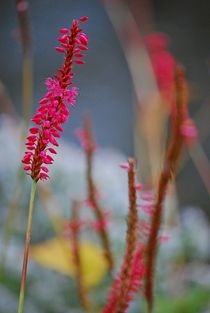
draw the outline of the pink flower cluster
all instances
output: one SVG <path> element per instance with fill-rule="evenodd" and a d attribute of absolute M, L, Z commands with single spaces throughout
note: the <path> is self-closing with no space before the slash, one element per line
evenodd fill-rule
<path fill-rule="evenodd" d="M 139 290 L 142 286 L 143 278 L 144 278 L 145 268 L 143 260 L 143 253 L 141 244 L 139 243 L 135 252 L 134 257 L 132 263 L 132 267 L 130 276 L 128 277 L 129 281 L 127 292 L 126 291 L 124 302 L 124 306 L 121 312 L 125 313 L 127 310 L 130 303 L 133 299 L 135 295 Z M 118 312 L 117 309 L 119 298 L 119 292 L 121 284 L 121 278 L 122 274 L 125 269 L 125 264 L 123 264 L 123 265 L 120 272 L 117 277 L 114 281 L 109 294 L 107 304 L 102 311 L 102 313 L 111 313 Z"/>
<path fill-rule="evenodd" d="M 150 58 L 151 63 L 155 78 L 163 98 L 169 107 L 169 112 L 173 109 L 172 107 L 174 103 L 174 74 L 176 63 L 176 61 L 172 55 L 168 50 L 169 43 L 169 39 L 167 35 L 163 33 L 153 33 L 145 37 L 145 42 Z"/>
<path fill-rule="evenodd" d="M 86 21 L 88 17 L 83 17 L 78 20 L 74 20 L 70 29 L 64 28 L 60 29 L 60 35 L 58 39 L 60 46 L 55 48 L 58 52 L 63 53 L 65 57 L 63 67 L 58 69 L 58 74 L 54 75 L 54 78 L 48 78 L 46 81 L 47 92 L 44 97 L 40 100 L 40 106 L 36 112 L 32 120 L 37 126 L 30 128 L 30 134 L 27 138 L 26 146 L 27 150 L 22 160 L 24 164 L 24 170 L 37 182 L 39 179 L 44 180 L 49 178 L 48 173 L 48 168 L 44 165 L 49 165 L 53 163 L 54 159 L 50 154 L 55 154 L 58 152 L 51 146 L 58 147 L 59 145 L 56 139 L 60 137 L 60 132 L 63 132 L 62 124 L 66 122 L 70 113 L 68 106 L 72 106 L 76 103 L 75 98 L 78 94 L 78 90 L 76 87 L 70 88 L 69 86 L 73 84 L 72 80 L 73 76 L 72 68 L 74 63 L 78 64 L 82 64 L 86 63 L 81 59 L 84 55 L 82 52 L 88 50 L 87 46 L 88 40 L 86 35 L 80 27 L 80 23 Z"/>

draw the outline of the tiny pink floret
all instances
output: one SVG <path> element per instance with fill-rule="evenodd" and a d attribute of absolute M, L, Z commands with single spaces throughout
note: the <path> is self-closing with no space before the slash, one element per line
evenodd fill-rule
<path fill-rule="evenodd" d="M 69 29 L 65 28 L 63 28 L 58 31 L 62 34 L 68 34 L 69 33 Z"/>
<path fill-rule="evenodd" d="M 138 191 L 142 190 L 143 187 L 142 184 L 136 184 L 135 187 L 136 190 Z"/>
<path fill-rule="evenodd" d="M 198 135 L 198 131 L 195 125 L 193 120 L 189 118 L 187 118 L 184 122 L 181 127 L 181 133 L 182 135 L 185 139 L 186 143 L 190 144 L 197 139 Z"/>
<path fill-rule="evenodd" d="M 120 163 L 119 166 L 123 169 L 124 169 L 128 170 L 129 168 L 129 164 L 127 163 Z"/>
<path fill-rule="evenodd" d="M 86 22 L 88 19 L 88 17 L 86 16 L 84 16 L 79 19 L 81 22 Z"/>

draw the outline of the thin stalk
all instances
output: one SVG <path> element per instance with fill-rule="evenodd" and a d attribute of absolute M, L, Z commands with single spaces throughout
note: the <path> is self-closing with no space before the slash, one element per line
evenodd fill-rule
<path fill-rule="evenodd" d="M 80 203 L 77 201 L 73 201 L 72 208 L 71 206 L 72 216 L 70 222 L 72 222 L 72 226 L 73 224 L 74 226 L 72 229 L 72 248 L 75 267 L 76 273 L 76 281 L 79 298 L 82 306 L 85 312 L 90 312 L 90 302 L 88 296 L 87 290 L 84 283 L 84 278 L 82 264 L 80 249 L 80 237 L 79 216 L 79 211 Z"/>
<path fill-rule="evenodd" d="M 33 63 L 32 52 L 31 35 L 29 18 L 28 11 L 28 2 L 24 0 L 16 0 L 16 5 L 17 15 L 18 19 L 21 38 L 21 43 L 23 55 L 22 72 L 22 113 L 24 121 L 27 126 L 31 112 L 32 101 L 33 97 Z"/>
<path fill-rule="evenodd" d="M 178 65 L 177 65 L 175 73 L 175 83 L 176 101 L 174 109 L 172 113 L 171 124 L 171 135 L 169 139 L 169 144 L 166 153 L 163 168 L 159 180 L 157 189 L 156 200 L 154 206 L 154 212 L 152 216 L 151 224 L 151 228 L 148 240 L 146 251 L 146 264 L 147 262 L 145 277 L 145 295 L 147 302 L 148 308 L 147 306 L 148 313 L 152 313 L 154 304 L 154 285 L 156 257 L 158 246 L 158 234 L 161 224 L 163 209 L 163 204 L 167 191 L 169 183 L 174 179 L 176 174 L 177 168 L 178 159 L 179 159 L 184 141 L 183 137 L 181 134 L 181 126 L 183 122 L 187 115 L 188 96 L 187 89 L 187 84 L 185 78 L 183 69 Z"/>
<path fill-rule="evenodd" d="M 104 208 L 100 205 L 96 195 L 96 190 L 97 190 L 93 177 L 93 160 L 95 144 L 92 132 L 91 121 L 90 117 L 87 113 L 84 118 L 84 128 L 87 145 L 85 148 L 86 156 L 86 174 L 88 194 L 88 198 L 93 207 L 93 210 L 96 217 L 99 223 L 103 221 L 105 217 Z M 104 254 L 105 258 L 107 261 L 109 272 L 111 273 L 113 269 L 114 265 L 113 257 L 111 249 L 110 239 L 108 235 L 107 229 L 103 227 L 102 226 L 99 230 L 99 236 L 104 249 Z"/>
<path fill-rule="evenodd" d="M 34 204 L 35 193 L 36 189 L 36 182 L 33 180 L 32 182 L 30 200 L 29 209 L 27 226 L 25 242 L 24 256 L 23 260 L 22 273 L 21 284 L 19 297 L 18 312 L 19 313 L 23 313 L 24 302 L 25 296 L 26 285 L 27 269 L 29 253 L 30 243 L 31 232 L 32 220 Z"/>
<path fill-rule="evenodd" d="M 132 265 L 134 258 L 135 251 L 137 244 L 137 233 L 138 215 L 136 203 L 137 199 L 136 193 L 135 172 L 135 162 L 132 158 L 128 160 L 129 165 L 128 176 L 128 180 L 129 202 L 129 209 L 127 227 L 126 245 L 126 249 L 120 279 L 121 284 L 120 287 L 118 300 L 116 306 L 116 313 L 124 313 L 129 303 L 128 297 L 130 288 L 130 283 L 132 271 Z"/>

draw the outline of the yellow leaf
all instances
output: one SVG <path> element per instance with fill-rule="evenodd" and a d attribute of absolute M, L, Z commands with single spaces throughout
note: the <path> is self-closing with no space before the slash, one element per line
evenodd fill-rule
<path fill-rule="evenodd" d="M 66 239 L 62 237 L 56 237 L 52 239 L 44 242 L 40 244 L 32 245 L 30 251 L 30 255 L 32 259 L 41 265 L 50 269 L 52 269 L 69 276 L 73 278 L 75 275 L 75 267 L 72 256 L 72 248 L 70 240 Z M 99 247 L 90 242 L 86 241 L 81 241 L 80 246 L 80 250 L 82 270 L 84 277 L 83 277 L 86 288 L 90 288 L 93 287 L 99 283 L 107 272 L 107 265 L 103 255 L 103 250 Z"/>

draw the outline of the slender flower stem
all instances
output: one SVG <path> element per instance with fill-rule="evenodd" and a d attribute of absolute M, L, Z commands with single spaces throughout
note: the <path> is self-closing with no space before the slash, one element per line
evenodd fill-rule
<path fill-rule="evenodd" d="M 28 219 L 26 234 L 25 245 L 24 256 L 22 270 L 22 274 L 20 292 L 19 296 L 18 313 L 22 313 L 23 312 L 24 300 L 25 296 L 27 269 L 29 253 L 30 243 L 31 232 L 32 220 L 34 204 L 35 193 L 36 189 L 36 183 L 33 179 L 32 184 L 31 191 L 29 208 Z"/>
<path fill-rule="evenodd" d="M 96 146 L 92 131 L 92 128 L 90 116 L 87 113 L 84 117 L 83 136 L 82 134 L 81 143 L 84 149 L 86 156 L 86 173 L 87 187 L 88 199 L 90 202 L 94 212 L 96 218 L 99 224 L 104 222 L 105 218 L 105 213 L 104 209 L 100 204 L 97 197 L 97 190 L 95 182 L 93 176 L 93 159 Z M 99 227 L 99 236 L 104 249 L 104 256 L 107 261 L 108 267 L 110 274 L 112 271 L 114 266 L 114 262 L 112 253 L 110 239 L 106 227 Z"/>
<path fill-rule="evenodd" d="M 126 249 L 122 268 L 121 277 L 121 284 L 119 292 L 119 297 L 116 306 L 116 312 L 121 313 L 125 312 L 125 311 L 128 306 L 128 302 L 127 295 L 129 294 L 130 282 L 132 270 L 132 265 L 137 244 L 137 232 L 138 214 L 136 204 L 137 198 L 136 200 L 135 177 L 135 162 L 133 159 L 129 159 L 128 162 L 129 166 L 128 173 L 128 179 L 129 201 L 129 209 L 127 227 L 126 245 Z"/>
<path fill-rule="evenodd" d="M 73 256 L 76 272 L 76 281 L 78 293 L 80 300 L 82 306 L 85 312 L 90 312 L 90 302 L 88 296 L 88 295 L 84 282 L 82 263 L 80 249 L 80 234 L 79 217 L 79 213 L 80 203 L 77 201 L 73 201 L 72 207 L 71 208 L 72 214 L 71 221 L 74 226 L 72 229 L 72 244 Z"/>
<path fill-rule="evenodd" d="M 29 119 L 31 112 L 31 108 L 33 96 L 33 70 L 32 49 L 32 45 L 30 25 L 28 11 L 28 1 L 24 0 L 16 0 L 16 5 L 17 15 L 18 19 L 21 38 L 21 42 L 23 54 L 22 75 L 22 113 L 25 123 L 28 124 Z"/>
<path fill-rule="evenodd" d="M 175 82 L 176 102 L 172 113 L 171 124 L 171 135 L 169 139 L 169 144 L 166 153 L 163 168 L 159 180 L 157 189 L 156 200 L 154 206 L 154 212 L 152 217 L 150 234 L 149 235 L 146 252 L 146 264 L 147 262 L 145 277 L 145 296 L 147 301 L 148 307 L 148 313 L 152 313 L 154 304 L 154 282 L 156 257 L 158 246 L 158 233 L 160 229 L 162 216 L 163 207 L 163 203 L 167 192 L 168 186 L 170 181 L 174 179 L 176 174 L 178 160 L 180 156 L 184 141 L 183 136 L 181 132 L 181 127 L 187 115 L 188 96 L 187 89 L 187 84 L 185 78 L 183 69 L 178 65 L 177 65 L 175 73 Z"/>

